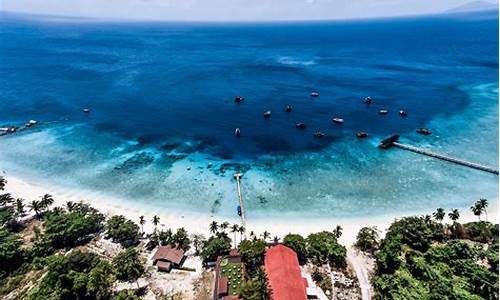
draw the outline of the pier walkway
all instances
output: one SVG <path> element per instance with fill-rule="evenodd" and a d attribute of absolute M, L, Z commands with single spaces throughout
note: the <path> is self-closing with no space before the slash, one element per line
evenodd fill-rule
<path fill-rule="evenodd" d="M 435 153 L 430 151 L 426 149 L 421 148 L 406 144 L 398 143 L 400 142 L 393 141 L 392 146 L 402 149 L 425 155 L 460 165 L 494 174 L 499 175 L 499 170 L 494 168 L 467 161 L 462 159 L 456 158 L 442 154 Z"/>
<path fill-rule="evenodd" d="M 237 184 L 237 189 L 239 201 L 239 205 L 241 212 L 241 218 L 243 227 L 247 228 L 246 227 L 246 218 L 245 214 L 244 203 L 242 194 L 241 189 L 241 179 L 242 175 L 241 173 L 237 173 L 235 174 L 234 175 L 234 179 L 236 180 Z"/>

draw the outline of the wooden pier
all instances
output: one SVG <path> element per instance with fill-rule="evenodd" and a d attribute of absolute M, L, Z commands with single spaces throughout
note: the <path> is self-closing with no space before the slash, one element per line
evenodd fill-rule
<path fill-rule="evenodd" d="M 406 144 L 399 143 L 398 141 L 393 141 L 392 146 L 402 149 L 410 151 L 431 157 L 439 159 L 453 163 L 464 166 L 474 169 L 483 171 L 494 174 L 499 175 L 499 170 L 494 168 L 474 163 L 461 159 L 442 154 L 434 153 L 429 150 L 421 148 Z"/>
<path fill-rule="evenodd" d="M 246 227 L 246 218 L 245 214 L 244 203 L 241 190 L 241 179 L 242 175 L 241 173 L 238 173 L 234 174 L 234 179 L 236 180 L 237 184 L 237 190 L 239 201 L 239 205 L 241 212 L 241 218 L 243 227 L 247 228 Z"/>

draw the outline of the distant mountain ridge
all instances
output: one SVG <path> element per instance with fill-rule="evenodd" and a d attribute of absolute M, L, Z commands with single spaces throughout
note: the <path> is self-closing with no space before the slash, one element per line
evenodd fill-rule
<path fill-rule="evenodd" d="M 494 10 L 498 10 L 499 8 L 498 4 L 486 1 L 472 1 L 456 7 L 445 11 L 444 13 L 457 13 L 474 12 L 485 11 Z"/>

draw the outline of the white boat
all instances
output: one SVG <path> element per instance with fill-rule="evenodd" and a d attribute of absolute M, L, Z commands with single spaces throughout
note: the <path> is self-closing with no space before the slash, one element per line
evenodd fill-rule
<path fill-rule="evenodd" d="M 240 128 L 236 128 L 235 131 L 235 135 L 239 137 L 241 135 L 241 131 Z"/>
<path fill-rule="evenodd" d="M 408 115 L 408 113 L 404 110 L 400 110 L 399 113 L 401 117 L 407 117 Z"/>
<path fill-rule="evenodd" d="M 271 111 L 269 110 L 263 113 L 264 118 L 269 118 L 271 115 Z"/>
<path fill-rule="evenodd" d="M 368 96 L 364 98 L 363 103 L 367 104 L 371 104 L 372 103 L 372 99 L 371 96 Z"/>
<path fill-rule="evenodd" d="M 85 113 L 90 113 L 90 109 L 88 108 L 84 108 L 83 111 Z"/>
<path fill-rule="evenodd" d="M 344 119 L 342 118 L 334 118 L 331 120 L 335 123 L 340 124 L 344 123 Z"/>
<path fill-rule="evenodd" d="M 314 91 L 312 92 L 311 92 L 310 96 L 313 97 L 319 97 L 319 93 L 315 91 Z"/>
<path fill-rule="evenodd" d="M 382 109 L 381 110 L 380 109 L 378 113 L 380 113 L 378 114 L 384 115 L 388 114 L 388 110 Z"/>
<path fill-rule="evenodd" d="M 28 127 L 36 125 L 38 122 L 35 120 L 31 120 L 29 121 L 25 124 L 27 127 Z"/>

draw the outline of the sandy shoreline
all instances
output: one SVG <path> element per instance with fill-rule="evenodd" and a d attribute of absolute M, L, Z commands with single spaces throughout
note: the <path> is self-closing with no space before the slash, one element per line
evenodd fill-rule
<path fill-rule="evenodd" d="M 171 210 L 167 212 L 163 210 L 155 211 L 153 207 L 143 203 L 133 203 L 132 201 L 109 197 L 93 191 L 66 188 L 33 181 L 7 174 L 2 174 L 8 182 L 4 192 L 12 193 L 13 197 L 26 199 L 26 205 L 30 200 L 38 199 L 47 192 L 55 197 L 55 206 L 65 206 L 68 201 L 78 202 L 82 201 L 91 205 L 107 215 L 123 215 L 137 223 L 140 216 L 144 216 L 147 222 L 144 226 L 145 232 L 152 232 L 154 227 L 151 221 L 156 214 L 160 217 L 160 229 L 185 227 L 190 234 L 199 233 L 209 236 L 208 226 L 211 221 L 236 223 L 240 224 L 239 218 L 228 219 L 201 213 Z M 383 234 L 395 218 L 400 218 L 409 214 L 402 215 L 390 215 L 377 217 L 340 219 L 312 219 L 306 218 L 302 219 L 292 218 L 288 219 L 282 218 L 269 220 L 260 218 L 255 220 L 249 219 L 246 225 L 247 233 L 253 231 L 257 234 L 267 231 L 271 233 L 271 237 L 277 236 L 281 238 L 290 232 L 304 235 L 324 230 L 333 230 L 337 224 L 343 227 L 343 234 L 339 241 L 345 245 L 352 245 L 355 241 L 358 230 L 365 226 L 377 226 Z M 498 222 L 498 199 L 490 199 L 490 205 L 488 212 L 489 221 Z M 457 207 L 461 214 L 459 221 L 463 223 L 478 220 L 467 207 Z M 432 208 L 427 212 L 416 212 L 412 215 L 427 213 L 431 214 L 436 208 Z M 470 200 L 472 205 L 474 200 Z"/>

